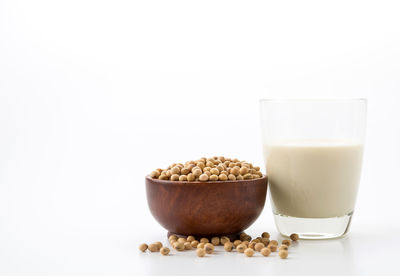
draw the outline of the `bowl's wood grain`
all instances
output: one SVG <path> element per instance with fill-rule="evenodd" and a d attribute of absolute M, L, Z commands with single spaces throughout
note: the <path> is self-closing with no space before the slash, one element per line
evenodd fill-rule
<path fill-rule="evenodd" d="M 258 217 L 263 209 L 265 203 L 267 188 L 267 176 L 257 179 L 234 181 L 200 182 L 190 182 L 170 181 L 154 179 L 148 176 L 146 178 L 146 186 L 147 198 L 150 210 L 153 215 L 160 224 L 170 232 L 182 235 L 208 236 L 219 235 L 229 235 L 238 233 L 249 227 Z"/>

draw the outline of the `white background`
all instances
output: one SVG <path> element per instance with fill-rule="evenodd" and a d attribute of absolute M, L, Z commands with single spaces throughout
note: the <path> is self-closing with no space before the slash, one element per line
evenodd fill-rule
<path fill-rule="evenodd" d="M 399 224 L 400 84 L 400 8 L 398 1 L 146 1 L 33 1 L 1 0 L 0 5 L 0 275 L 109 275 L 216 274 L 219 270 L 233 274 L 291 274 L 374 275 L 386 270 L 392 275 L 398 273 Z M 334 98 L 367 97 L 369 102 L 367 140 L 361 186 L 351 232 L 346 238 L 329 241 L 301 242 L 286 261 L 275 258 L 245 258 L 241 255 L 220 253 L 200 260 L 191 251 L 164 258 L 157 254 L 140 254 L 137 249 L 139 242 L 166 241 L 166 231 L 157 224 L 148 211 L 144 187 L 144 176 L 156 167 L 166 167 L 169 163 L 216 155 L 236 157 L 262 165 L 262 156 L 258 112 L 258 98 Z M 270 204 L 266 202 L 264 212 L 248 232 L 253 235 L 268 231 L 278 238 L 271 215 Z"/>

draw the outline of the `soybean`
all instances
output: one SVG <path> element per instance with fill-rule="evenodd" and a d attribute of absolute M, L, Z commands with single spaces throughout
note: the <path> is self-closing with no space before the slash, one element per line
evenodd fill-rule
<path fill-rule="evenodd" d="M 262 249 L 260 250 L 262 251 L 260 251 L 262 255 L 266 257 L 267 256 L 269 256 L 271 252 L 269 248 L 265 247 Z"/>
<path fill-rule="evenodd" d="M 208 244 L 205 244 L 204 248 L 207 254 L 212 254 L 214 250 L 214 245 L 210 243 L 206 243 Z"/>
<path fill-rule="evenodd" d="M 236 248 L 236 249 L 239 253 L 243 253 L 247 248 L 247 246 L 243 244 L 239 244 Z"/>
<path fill-rule="evenodd" d="M 228 252 L 231 252 L 233 248 L 233 244 L 232 243 L 228 241 L 229 242 L 225 242 L 224 245 L 224 250 Z"/>
<path fill-rule="evenodd" d="M 200 257 L 204 257 L 206 253 L 204 249 L 202 248 L 198 248 L 196 251 L 197 256 Z"/>
<path fill-rule="evenodd" d="M 191 244 L 192 248 L 197 248 L 199 244 L 200 243 L 196 240 L 192 241 Z"/>
<path fill-rule="evenodd" d="M 147 250 L 148 246 L 146 243 L 144 243 L 140 245 L 139 248 L 140 251 L 145 252 Z"/>
<path fill-rule="evenodd" d="M 299 235 L 295 233 L 294 233 L 290 235 L 290 239 L 293 241 L 297 241 L 299 239 Z"/>
<path fill-rule="evenodd" d="M 250 248 L 247 248 L 244 252 L 247 257 L 252 257 L 254 254 L 254 250 Z"/>
<path fill-rule="evenodd" d="M 260 252 L 265 246 L 263 243 L 259 242 L 260 243 L 256 243 L 254 248 L 255 250 Z"/>
<path fill-rule="evenodd" d="M 278 253 L 281 259 L 286 259 L 288 256 L 288 251 L 286 250 L 280 250 L 282 251 L 278 251 L 280 252 Z"/>
<path fill-rule="evenodd" d="M 220 238 L 218 237 L 214 237 L 211 239 L 211 243 L 215 246 L 219 245 L 220 243 Z"/>
<path fill-rule="evenodd" d="M 165 256 L 169 254 L 170 250 L 170 249 L 166 247 L 162 247 L 160 250 L 160 253 Z"/>
<path fill-rule="evenodd" d="M 288 239 L 284 240 L 283 239 L 282 244 L 289 246 L 290 246 L 292 242 L 290 241 L 292 240 L 286 240 Z"/>

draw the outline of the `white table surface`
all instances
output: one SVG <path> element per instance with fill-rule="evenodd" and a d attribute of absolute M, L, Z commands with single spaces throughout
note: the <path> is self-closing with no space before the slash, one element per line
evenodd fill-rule
<path fill-rule="evenodd" d="M 140 243 L 160 241 L 167 244 L 166 232 L 153 221 L 144 219 L 141 225 L 135 223 L 127 227 L 123 225 L 84 225 L 72 227 L 50 226 L 39 229 L 36 224 L 31 228 L 26 224 L 15 232 L 1 235 L 0 260 L 0 275 L 189 275 L 241 275 L 249 273 L 253 275 L 378 275 L 386 271 L 393 275 L 400 273 L 398 262 L 400 240 L 399 229 L 395 224 L 364 224 L 356 222 L 347 236 L 338 239 L 314 241 L 302 240 L 290 247 L 290 256 L 284 260 L 280 259 L 276 252 L 267 257 L 263 257 L 257 252 L 252 259 L 235 252 L 224 252 L 222 247 L 216 247 L 216 252 L 203 258 L 196 257 L 195 251 L 176 252 L 172 250 L 170 256 L 163 256 L 158 253 L 140 252 L 137 248 Z M 264 227 L 272 222 L 268 211 L 246 232 L 254 236 L 258 235 L 263 231 L 269 231 L 272 238 L 283 239 L 274 229 L 273 225 Z"/>
<path fill-rule="evenodd" d="M 378 232 L 374 239 L 364 231 L 357 231 L 342 239 L 323 241 L 301 241 L 290 248 L 290 254 L 287 260 L 280 259 L 276 252 L 266 258 L 257 253 L 253 258 L 248 258 L 241 254 L 224 252 L 222 247 L 218 247 L 216 253 L 203 259 L 195 257 L 195 252 L 173 252 L 173 256 L 166 258 L 157 254 L 143 254 L 139 253 L 134 257 L 138 265 L 137 269 L 143 274 L 160 275 L 164 272 L 172 275 L 179 272 L 188 271 L 192 273 L 214 275 L 218 272 L 239 275 L 249 273 L 257 275 L 361 275 L 377 275 L 384 271 L 399 272 L 397 267 L 398 249 L 394 244 L 400 240 L 394 234 L 384 237 L 391 239 L 386 244 Z"/>
<path fill-rule="evenodd" d="M 216 253 L 203 258 L 197 258 L 194 251 L 184 252 L 173 252 L 172 256 L 165 258 L 159 254 L 135 252 L 134 259 L 136 263 L 134 269 L 144 275 L 161 275 L 167 273 L 166 275 L 183 274 L 189 272 L 196 275 L 216 275 L 226 274 L 241 275 L 249 273 L 253 275 L 378 275 L 385 271 L 390 272 L 392 276 L 400 272 L 398 265 L 398 247 L 400 238 L 395 232 L 387 233 L 384 228 L 376 227 L 373 234 L 369 232 L 373 229 L 356 229 L 346 237 L 339 239 L 319 241 L 302 240 L 290 247 L 290 256 L 284 260 L 280 259 L 276 252 L 267 257 L 263 257 L 257 252 L 254 257 L 250 258 L 235 252 L 224 252 L 223 247 L 217 247 Z M 277 237 L 276 232 L 272 232 L 274 237 Z"/>

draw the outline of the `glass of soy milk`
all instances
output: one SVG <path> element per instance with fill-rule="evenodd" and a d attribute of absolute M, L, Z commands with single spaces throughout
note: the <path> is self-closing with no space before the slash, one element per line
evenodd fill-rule
<path fill-rule="evenodd" d="M 266 99 L 260 101 L 263 150 L 273 212 L 276 225 L 281 234 L 288 236 L 292 233 L 298 233 L 301 239 L 323 239 L 343 236 L 348 230 L 354 210 L 360 178 L 363 156 L 366 121 L 366 99 L 356 99 L 336 100 L 326 99 L 272 100 Z"/>

